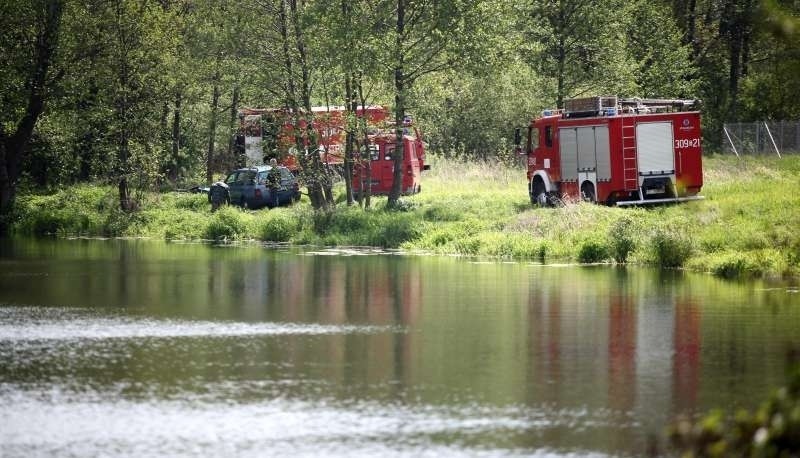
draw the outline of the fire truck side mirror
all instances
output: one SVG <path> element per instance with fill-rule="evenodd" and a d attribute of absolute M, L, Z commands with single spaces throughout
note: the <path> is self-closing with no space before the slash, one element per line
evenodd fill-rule
<path fill-rule="evenodd" d="M 520 128 L 515 128 L 514 133 L 514 145 L 518 147 L 521 145 L 521 132 Z"/>

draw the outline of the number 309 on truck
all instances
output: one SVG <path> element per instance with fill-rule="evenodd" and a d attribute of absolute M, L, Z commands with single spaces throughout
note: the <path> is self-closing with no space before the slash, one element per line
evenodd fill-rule
<path fill-rule="evenodd" d="M 703 199 L 699 194 L 703 184 L 700 112 L 692 111 L 697 101 L 677 99 L 622 99 L 613 96 L 567 99 L 562 110 L 546 110 L 528 126 L 526 143 L 523 147 L 520 129 L 515 130 L 517 153 L 527 157 L 527 175 L 531 202 L 535 205 L 553 205 L 565 199 L 574 199 L 620 206 L 689 201 Z"/>

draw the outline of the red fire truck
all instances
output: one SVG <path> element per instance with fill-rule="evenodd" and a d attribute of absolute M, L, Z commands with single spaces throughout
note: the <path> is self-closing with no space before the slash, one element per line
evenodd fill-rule
<path fill-rule="evenodd" d="M 296 157 L 297 150 L 292 132 L 293 128 L 290 114 L 286 109 L 262 108 L 244 108 L 239 111 L 240 126 L 236 136 L 236 143 L 240 148 L 240 153 L 244 154 L 246 165 L 250 166 L 261 165 L 270 158 L 274 158 L 294 172 L 299 168 Z M 313 126 L 318 136 L 318 151 L 322 162 L 331 165 L 340 165 L 344 162 L 345 122 L 344 118 L 345 108 L 340 106 L 312 107 L 313 119 Z M 372 128 L 385 124 L 389 114 L 388 108 L 381 106 L 357 107 L 357 117 L 366 116 L 368 126 Z"/>
<path fill-rule="evenodd" d="M 529 193 L 533 205 L 552 205 L 566 198 L 570 198 L 621 206 L 697 200 L 703 183 L 700 114 L 692 109 L 697 104 L 695 100 L 639 99 L 622 99 L 615 96 L 568 99 L 563 110 L 547 110 L 528 127 L 527 143 L 523 152 L 519 130 L 514 134 L 519 153 L 527 156 Z"/>
<path fill-rule="evenodd" d="M 356 162 L 353 175 L 353 192 L 360 192 L 367 189 L 367 167 L 371 167 L 369 181 L 371 194 L 386 195 L 390 193 L 393 181 L 394 169 L 394 157 L 397 138 L 393 128 L 369 135 L 370 144 L 369 149 L 369 165 L 364 160 Z M 404 121 L 402 176 L 401 193 L 407 195 L 421 192 L 421 172 L 431 167 L 425 163 L 425 153 L 424 144 L 417 130 L 412 126 L 409 118 Z"/>
<path fill-rule="evenodd" d="M 247 108 L 239 111 L 240 125 L 236 140 L 247 165 L 260 165 L 272 157 L 295 173 L 298 169 L 297 151 L 292 133 L 293 128 L 289 114 L 284 109 L 261 109 Z M 366 188 L 367 167 L 370 167 L 370 194 L 388 194 L 391 189 L 393 178 L 393 155 L 396 139 L 394 123 L 387 108 L 382 106 L 357 107 L 357 117 L 366 117 L 370 155 L 368 162 L 357 155 L 354 159 L 353 189 L 358 192 Z M 326 107 L 313 107 L 313 126 L 318 135 L 320 160 L 329 165 L 340 166 L 344 164 L 345 124 L 345 108 L 338 106 Z M 424 144 L 409 116 L 403 122 L 404 133 L 403 180 L 401 191 L 405 194 L 413 194 L 421 190 L 420 179 L 421 171 L 430 168 L 424 164 Z"/>

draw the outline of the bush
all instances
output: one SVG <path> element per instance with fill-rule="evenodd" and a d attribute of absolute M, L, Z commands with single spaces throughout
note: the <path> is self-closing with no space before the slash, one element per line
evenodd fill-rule
<path fill-rule="evenodd" d="M 582 263 L 596 263 L 605 261 L 609 256 L 609 250 L 604 241 L 597 239 L 589 239 L 582 242 L 578 251 L 578 260 Z"/>
<path fill-rule="evenodd" d="M 618 263 L 626 263 L 630 254 L 636 249 L 636 242 L 634 236 L 635 231 L 633 219 L 627 216 L 623 217 L 615 221 L 610 228 L 608 232 L 608 246 L 611 257 Z"/>
<path fill-rule="evenodd" d="M 710 271 L 716 276 L 728 279 L 750 277 L 760 277 L 772 274 L 777 274 L 780 269 L 779 267 L 782 262 L 780 255 L 772 250 L 762 250 L 754 252 L 730 252 L 711 257 L 706 270 Z"/>
<path fill-rule="evenodd" d="M 683 235 L 683 230 L 668 228 L 657 228 L 653 234 L 650 241 L 653 254 L 653 262 L 660 267 L 669 268 L 673 268 L 682 267 L 692 254 L 693 249 L 691 241 L 687 236 Z"/>
<path fill-rule="evenodd" d="M 232 240 L 245 238 L 248 233 L 248 226 L 247 215 L 240 210 L 231 206 L 224 206 L 214 213 L 206 227 L 204 232 L 205 238 L 218 241 L 223 240 Z"/>
<path fill-rule="evenodd" d="M 403 214 L 391 214 L 376 229 L 374 237 L 369 245 L 374 245 L 389 248 L 398 248 L 405 242 L 418 238 L 420 234 L 419 224 L 411 215 Z"/>
<path fill-rule="evenodd" d="M 275 209 L 270 211 L 268 216 L 261 225 L 259 232 L 259 239 L 272 242 L 289 242 L 299 231 L 301 226 L 300 219 L 295 215 L 288 211 L 281 209 Z"/>
<path fill-rule="evenodd" d="M 756 412 L 740 411 L 728 420 L 721 410 L 715 410 L 696 422 L 683 418 L 678 418 L 668 430 L 669 445 L 684 456 L 723 457 L 729 456 L 744 457 L 794 457 L 800 455 L 800 367 L 796 363 L 789 375 L 787 386 L 776 391 L 760 407 Z"/>
<path fill-rule="evenodd" d="M 41 236 L 46 235 L 116 235 L 108 224 L 121 222 L 124 227 L 128 224 L 127 218 L 122 218 L 110 189 L 84 185 L 79 185 L 59 190 L 53 194 L 20 196 L 15 203 L 14 232 L 21 234 Z"/>
<path fill-rule="evenodd" d="M 456 254 L 473 256 L 479 254 L 482 245 L 481 241 L 481 237 L 477 236 L 469 236 L 471 237 L 462 238 L 455 240 L 452 245 L 453 249 Z"/>

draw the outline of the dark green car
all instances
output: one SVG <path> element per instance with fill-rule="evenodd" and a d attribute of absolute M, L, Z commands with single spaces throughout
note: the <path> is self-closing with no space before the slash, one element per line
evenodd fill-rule
<path fill-rule="evenodd" d="M 231 204 L 252 209 L 266 207 L 270 208 L 283 205 L 288 205 L 300 199 L 299 185 L 295 176 L 286 167 L 277 167 L 277 171 L 272 171 L 272 167 L 267 165 L 242 168 L 230 172 L 225 180 L 229 191 Z M 270 180 L 271 173 L 275 174 L 274 179 Z"/>

